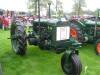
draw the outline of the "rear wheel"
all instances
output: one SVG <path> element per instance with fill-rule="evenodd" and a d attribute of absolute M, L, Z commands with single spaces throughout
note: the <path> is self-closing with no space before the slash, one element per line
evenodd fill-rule
<path fill-rule="evenodd" d="M 24 29 L 24 26 L 13 24 L 11 26 L 11 32 L 10 30 L 11 38 L 11 42 L 13 51 L 18 55 L 25 55 L 26 51 L 27 44 L 26 37 L 26 33 Z"/>
<path fill-rule="evenodd" d="M 80 75 L 82 70 L 82 65 L 77 55 L 76 54 L 72 54 L 68 59 L 66 56 L 66 55 L 65 53 L 62 57 L 61 62 L 62 69 L 65 74 L 68 75 Z"/>
<path fill-rule="evenodd" d="M 100 39 L 98 40 L 97 41 L 95 46 L 95 50 L 97 55 L 100 55 Z"/>

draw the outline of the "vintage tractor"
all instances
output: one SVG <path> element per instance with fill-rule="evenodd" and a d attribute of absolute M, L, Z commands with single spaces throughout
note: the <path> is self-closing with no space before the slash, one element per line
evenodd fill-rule
<path fill-rule="evenodd" d="M 46 50 L 51 51 L 53 50 L 54 52 L 59 54 L 60 53 L 64 53 L 61 59 L 61 65 L 63 70 L 65 74 L 72 75 L 80 75 L 80 74 L 82 70 L 82 65 L 79 59 L 78 55 L 79 53 L 77 49 L 80 45 L 81 44 L 76 41 L 70 38 L 70 27 L 66 25 L 68 24 L 66 22 L 62 22 L 58 20 L 54 20 L 53 18 L 53 20 L 41 19 L 39 23 L 38 20 L 35 20 L 33 23 L 32 29 L 33 29 L 31 33 L 30 31 L 28 35 L 27 36 L 25 29 L 24 23 L 19 20 L 20 21 L 16 21 L 16 20 L 12 22 L 10 34 L 11 36 L 11 40 L 12 48 L 17 55 L 21 55 L 21 56 L 25 55 L 27 47 L 27 40 L 29 44 L 30 45 L 34 45 L 38 46 L 41 50 Z"/>
<path fill-rule="evenodd" d="M 68 21 L 68 25 L 71 26 L 71 30 L 70 28 L 71 33 L 71 37 L 77 40 L 82 43 L 95 43 L 95 51 L 97 55 L 100 55 L 100 20 L 99 13 L 100 9 L 98 9 L 98 13 L 96 14 L 99 14 L 95 17 L 90 17 L 86 19 L 80 20 L 72 20 Z"/>
<path fill-rule="evenodd" d="M 10 36 L 12 47 L 13 51 L 18 55 L 22 55 L 21 56 L 25 55 L 27 47 L 27 44 L 32 45 L 38 46 L 41 50 L 44 50 L 53 51 L 58 54 L 63 53 L 63 55 L 61 59 L 61 66 L 64 73 L 68 75 L 80 75 L 82 70 L 82 65 L 80 60 L 78 56 L 79 54 L 78 49 L 76 48 L 80 47 L 80 43 L 72 38 L 70 38 L 70 26 L 67 26 L 67 23 L 62 21 L 58 19 L 44 19 L 40 18 L 40 8 L 39 0 L 38 1 L 38 15 L 39 19 L 34 20 L 33 22 L 32 31 L 28 32 L 28 34 L 26 34 L 26 32 L 25 23 L 21 20 L 23 19 L 16 19 L 16 16 L 13 20 L 11 25 Z"/>

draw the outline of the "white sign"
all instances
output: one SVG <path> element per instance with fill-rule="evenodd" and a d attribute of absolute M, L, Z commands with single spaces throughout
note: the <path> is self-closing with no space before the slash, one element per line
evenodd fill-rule
<path fill-rule="evenodd" d="M 62 40 L 66 40 L 69 39 L 70 35 L 70 27 L 66 26 L 67 27 L 57 27 L 56 32 L 56 40 L 58 41 Z"/>

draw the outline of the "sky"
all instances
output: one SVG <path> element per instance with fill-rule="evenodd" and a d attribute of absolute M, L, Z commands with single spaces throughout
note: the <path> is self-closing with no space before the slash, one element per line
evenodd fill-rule
<path fill-rule="evenodd" d="M 100 10 L 100 0 L 85 0 L 86 4 L 86 8 L 83 9 L 86 10 L 90 10 L 95 11 L 98 7 Z M 63 0 L 63 5 L 64 11 L 68 12 L 66 11 L 70 12 L 73 11 L 69 9 L 72 9 L 73 3 L 74 5 L 73 0 Z"/>
<path fill-rule="evenodd" d="M 6 9 L 10 10 L 21 11 L 27 11 L 27 1 L 29 0 L 0 0 L 0 8 L 3 9 L 8 10 Z"/>
<path fill-rule="evenodd" d="M 27 9 L 27 2 L 28 2 L 28 0 L 0 0 L 0 8 L 7 10 L 8 9 L 8 10 L 15 10 L 15 11 L 28 11 L 28 9 Z M 87 5 L 87 8 L 85 8 L 85 10 L 87 9 L 87 10 L 89 9 L 89 10 L 93 10 L 93 11 L 96 10 L 97 8 L 100 8 L 100 0 L 85 0 Z M 61 0 L 63 2 L 63 9 L 65 12 L 71 12 L 72 10 L 71 9 L 72 9 L 72 5 L 73 5 L 73 0 Z M 53 0 L 54 1 L 54 0 Z M 56 0 L 55 0 L 56 1 Z"/>

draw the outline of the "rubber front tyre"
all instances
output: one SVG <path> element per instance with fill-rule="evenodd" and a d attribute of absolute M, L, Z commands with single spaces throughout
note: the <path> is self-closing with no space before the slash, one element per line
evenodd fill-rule
<path fill-rule="evenodd" d="M 82 70 L 82 65 L 80 61 L 78 56 L 76 54 L 72 54 L 68 59 L 66 56 L 66 54 L 64 54 L 61 59 L 61 65 L 63 72 L 67 75 L 80 75 Z"/>
<path fill-rule="evenodd" d="M 97 39 L 95 46 L 95 50 L 97 55 L 100 55 L 100 38 L 98 41 Z"/>
<path fill-rule="evenodd" d="M 11 42 L 13 51 L 18 55 L 22 55 L 21 56 L 25 55 L 27 47 L 26 34 L 24 27 L 24 26 L 13 24 L 12 23 L 10 32 L 11 38 Z"/>

